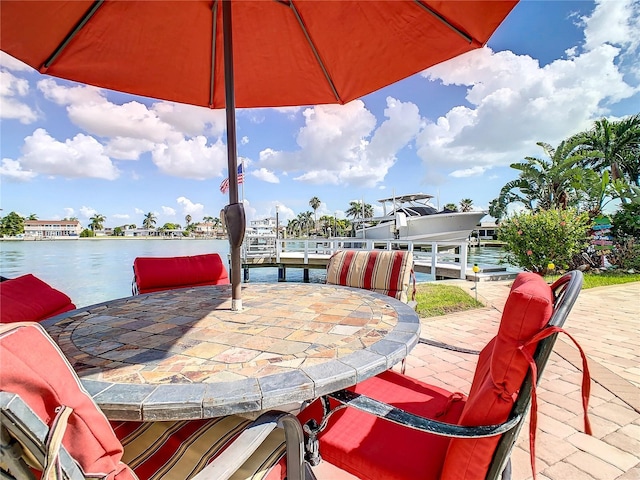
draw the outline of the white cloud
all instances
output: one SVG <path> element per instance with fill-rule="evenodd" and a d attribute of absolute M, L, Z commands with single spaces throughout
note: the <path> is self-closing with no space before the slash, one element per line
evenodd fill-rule
<path fill-rule="evenodd" d="M 138 160 L 141 154 L 153 150 L 154 143 L 148 140 L 128 137 L 115 137 L 108 141 L 105 146 L 105 153 L 109 155 L 110 157 L 121 160 Z"/>
<path fill-rule="evenodd" d="M 13 181 L 24 182 L 28 181 L 36 177 L 37 173 L 31 170 L 27 170 L 23 169 L 19 161 L 14 160 L 6 158 L 3 158 L 0 167 L 0 176 L 7 180 Z"/>
<path fill-rule="evenodd" d="M 222 135 L 226 128 L 226 115 L 224 109 L 211 109 L 203 107 L 167 102 L 159 102 L 152 105 L 152 110 L 157 115 L 159 119 L 175 128 L 178 131 L 188 136 L 193 136 L 206 134 L 218 137 Z"/>
<path fill-rule="evenodd" d="M 74 209 L 70 207 L 66 207 L 65 209 L 64 207 L 65 217 L 66 218 L 70 218 L 75 216 L 75 211 Z"/>
<path fill-rule="evenodd" d="M 5 52 L 0 50 L 0 66 L 5 67 L 13 71 L 34 71 L 34 69 L 28 65 L 16 59 Z"/>
<path fill-rule="evenodd" d="M 451 173 L 450 172 L 450 176 L 457 178 L 462 178 L 482 175 L 487 169 L 487 167 L 475 166 L 470 168 L 460 170 L 456 170 Z"/>
<path fill-rule="evenodd" d="M 192 143 L 205 134 L 220 138 L 225 128 L 225 111 L 159 101 L 150 107 L 134 100 L 121 105 L 110 102 L 106 97 L 106 91 L 91 86 L 81 85 L 70 87 L 62 85 L 51 79 L 38 81 L 38 87 L 45 97 L 59 105 L 65 106 L 70 120 L 79 127 L 92 134 L 106 139 L 106 152 L 114 158 L 125 160 L 137 160 L 145 152 L 154 151 L 161 166 L 167 163 L 166 154 L 175 158 L 169 163 L 176 164 L 178 158 L 193 153 Z M 192 166 L 176 169 L 176 176 L 203 177 L 202 168 Z M 184 139 L 194 135 L 199 135 L 193 139 Z M 173 170 L 162 170 L 171 175 Z"/>
<path fill-rule="evenodd" d="M 584 49 L 593 50 L 606 43 L 623 46 L 627 49 L 632 51 L 636 50 L 640 44 L 640 3 L 632 0 L 601 0 L 596 2 L 596 7 L 590 16 L 585 16 L 581 18 L 585 26 L 585 38 Z"/>
<path fill-rule="evenodd" d="M 243 145 L 245 145 L 249 143 L 249 139 L 248 136 L 243 136 L 240 140 L 240 144 Z"/>
<path fill-rule="evenodd" d="M 28 81 L 17 77 L 5 70 L 0 70 L 0 104 L 2 107 L 0 110 L 0 118 L 15 119 L 19 121 L 23 124 L 30 124 L 37 120 L 38 117 L 34 110 L 25 103 L 19 100 L 15 97 L 24 97 L 28 95 L 29 89 L 29 85 Z"/>
<path fill-rule="evenodd" d="M 72 139 L 68 139 L 63 142 L 58 141 L 52 137 L 44 129 L 39 128 L 30 136 L 26 137 L 22 149 L 23 154 L 18 160 L 22 168 L 41 174 L 77 178 L 81 177 L 98 178 L 113 180 L 119 176 L 119 171 L 105 154 L 103 146 L 92 137 L 82 134 L 78 134 Z"/>
<path fill-rule="evenodd" d="M 281 171 L 285 174 L 292 172 L 304 172 L 294 180 L 317 184 L 339 184 L 371 187 L 384 180 L 389 169 L 395 162 L 397 152 L 413 139 L 422 123 L 416 106 L 409 102 L 404 103 L 389 97 L 384 114 L 387 119 L 376 129 L 376 118 L 365 106 L 362 101 L 357 100 L 344 105 L 323 105 L 304 109 L 305 124 L 300 130 L 297 137 L 299 150 L 292 152 L 285 152 L 267 149 L 260 152 L 259 166 L 270 171 Z"/>
<path fill-rule="evenodd" d="M 114 214 L 110 216 L 112 217 L 110 218 L 117 219 L 121 219 L 126 220 L 130 219 L 130 215 L 128 214 Z"/>
<path fill-rule="evenodd" d="M 157 144 L 152 151 L 152 158 L 157 167 L 164 173 L 172 176 L 202 180 L 222 175 L 223 171 L 227 164 L 227 154 L 226 147 L 219 138 L 216 143 L 208 145 L 207 140 L 203 135 L 189 139 L 184 139 L 174 144 Z"/>
<path fill-rule="evenodd" d="M 134 213 L 138 215 L 142 215 L 147 213 L 141 209 L 136 207 L 135 209 L 134 207 Z"/>
<path fill-rule="evenodd" d="M 288 221 L 293 219 L 297 217 L 296 212 L 291 208 L 279 202 L 273 202 L 269 209 L 268 213 L 264 216 L 272 217 L 276 217 L 276 205 L 278 208 L 278 220 L 281 227 L 285 225 Z"/>
<path fill-rule="evenodd" d="M 251 220 L 256 219 L 257 210 L 253 207 L 252 207 L 248 199 L 243 199 L 242 202 L 244 207 L 246 219 Z"/>
<path fill-rule="evenodd" d="M 253 176 L 254 176 L 260 180 L 270 183 L 280 183 L 279 178 L 271 171 L 265 168 L 262 168 L 248 172 Z"/>
<path fill-rule="evenodd" d="M 194 203 L 190 200 L 183 196 L 177 198 L 177 203 L 182 206 L 182 211 L 183 215 L 191 215 L 193 221 L 197 221 L 197 219 L 202 217 L 204 209 L 204 205 L 199 203 Z"/>
<path fill-rule="evenodd" d="M 455 171 L 451 175 L 456 177 L 467 176 L 500 165 L 507 165 L 528 155 L 539 155 L 538 141 L 544 141 L 554 145 L 573 134 L 591 127 L 594 120 L 608 114 L 610 106 L 639 92 L 639 84 L 630 84 L 620 64 L 622 56 L 630 53 L 629 48 L 637 49 L 640 28 L 630 33 L 629 27 L 632 7 L 629 2 L 600 2 L 591 16 L 582 19 L 585 24 L 586 45 L 569 49 L 570 58 L 556 60 L 543 67 L 533 58 L 508 51 L 494 52 L 485 47 L 426 70 L 423 74 L 428 79 L 445 84 L 467 86 L 466 98 L 470 106 L 456 106 L 435 122 L 429 122 L 417 137 L 417 152 L 429 169 L 433 179 L 439 178 L 437 172 Z M 638 4 L 635 4 L 635 22 L 638 23 Z M 623 39 L 617 31 L 618 27 L 626 33 Z"/>
<path fill-rule="evenodd" d="M 98 213 L 94 208 L 90 207 L 83 206 L 79 209 L 80 215 L 81 215 L 86 218 L 89 218 Z"/>
<path fill-rule="evenodd" d="M 174 208 L 166 206 L 161 206 L 161 207 L 163 214 L 170 216 L 174 216 L 176 215 L 176 211 Z"/>

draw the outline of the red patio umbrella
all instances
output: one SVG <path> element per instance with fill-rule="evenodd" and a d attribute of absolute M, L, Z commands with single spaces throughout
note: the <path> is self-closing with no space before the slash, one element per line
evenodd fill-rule
<path fill-rule="evenodd" d="M 240 246 L 244 232 L 244 211 L 238 201 L 235 107 L 258 107 L 345 103 L 470 50 L 483 46 L 518 0 L 368 0 L 352 1 L 330 0 L 203 0 L 164 1 L 102 0 L 42 1 L 2 0 L 0 4 L 0 49 L 45 74 L 128 93 L 213 108 L 227 108 L 228 169 L 230 178 L 229 201 L 225 217 L 230 231 L 232 284 L 234 309 L 241 309 L 240 284 Z"/>

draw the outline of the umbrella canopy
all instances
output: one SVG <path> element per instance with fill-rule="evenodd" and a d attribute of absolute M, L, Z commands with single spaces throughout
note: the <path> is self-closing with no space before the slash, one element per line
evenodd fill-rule
<path fill-rule="evenodd" d="M 230 206 L 238 205 L 237 192 L 234 108 L 346 103 L 448 59 L 484 45 L 518 0 L 385 0 L 335 1 L 319 0 L 206 0 L 158 1 L 148 0 L 46 1 L 2 0 L 0 7 L 0 49 L 48 75 L 133 94 L 213 108 L 227 108 L 230 187 Z M 234 300 L 239 293 L 240 274 L 238 234 L 230 235 Z M 227 211 L 227 224 L 245 220 L 241 207 Z"/>

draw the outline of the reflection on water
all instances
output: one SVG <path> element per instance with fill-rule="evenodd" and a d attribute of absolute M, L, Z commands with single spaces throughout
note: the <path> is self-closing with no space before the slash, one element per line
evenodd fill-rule
<path fill-rule="evenodd" d="M 0 275 L 10 278 L 31 273 L 69 295 L 78 307 L 85 306 L 131 295 L 131 287 L 133 274 L 132 265 L 137 256 L 173 256 L 218 253 L 226 260 L 229 250 L 228 242 L 224 240 L 198 240 L 84 239 L 59 241 L 1 241 L 0 246 Z M 469 263 L 498 265 L 502 249 L 483 247 L 469 250 Z M 277 282 L 277 268 L 255 268 L 250 270 L 250 282 Z M 310 282 L 324 283 L 326 277 L 324 269 L 309 269 Z M 303 269 L 287 269 L 287 281 L 303 282 Z M 433 280 L 431 275 L 416 273 L 417 282 Z"/>

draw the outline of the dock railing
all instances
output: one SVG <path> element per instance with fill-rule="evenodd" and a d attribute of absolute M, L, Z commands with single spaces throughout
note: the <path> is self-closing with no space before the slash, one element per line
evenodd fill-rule
<path fill-rule="evenodd" d="M 344 237 L 309 239 L 288 239 L 260 236 L 255 237 L 250 235 L 245 238 L 242 251 L 242 258 L 245 265 L 253 263 L 263 266 L 270 264 L 277 266 L 287 264 L 293 267 L 296 263 L 301 266 L 313 264 L 317 265 L 324 260 L 328 261 L 329 257 L 337 250 L 352 249 L 373 250 L 377 249 L 388 250 L 407 250 L 413 252 L 416 271 L 436 272 L 444 270 L 457 271 L 459 275 L 449 273 L 448 277 L 466 279 L 468 254 L 468 242 L 419 242 L 399 240 L 382 240 L 360 239 L 349 237 Z"/>

